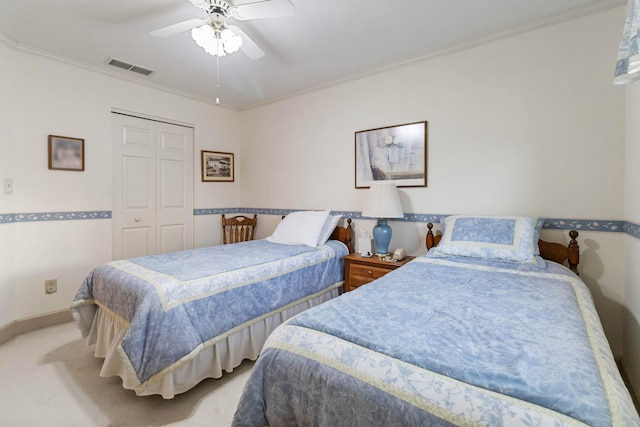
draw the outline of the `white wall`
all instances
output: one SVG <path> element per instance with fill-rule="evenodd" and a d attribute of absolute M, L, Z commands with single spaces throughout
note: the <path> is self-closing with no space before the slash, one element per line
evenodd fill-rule
<path fill-rule="evenodd" d="M 237 176 L 235 183 L 202 183 L 200 176 L 200 149 L 234 152 L 239 149 L 239 114 L 235 112 L 51 59 L 17 50 L 0 42 L 0 84 L 11 87 L 7 97 L 2 96 L 0 113 L 9 110 L 8 120 L 3 113 L 0 123 L 10 137 L 1 141 L 0 164 L 0 178 L 13 177 L 15 191 L 12 196 L 0 195 L 0 213 L 71 211 L 108 211 L 112 210 L 111 165 L 111 109 L 115 108 L 152 116 L 194 124 L 194 176 L 195 208 L 219 208 L 240 206 L 242 178 Z M 111 219 L 71 221 L 33 222 L 0 225 L 0 326 L 12 321 L 68 308 L 83 279 L 92 268 L 111 259 Z M 50 171 L 47 167 L 47 134 L 85 138 L 85 172 Z M 195 246 L 215 243 L 219 225 L 209 217 L 195 220 Z M 58 278 L 58 293 L 46 296 L 44 292 L 44 280 Z M 236 174 L 244 169 L 243 158 L 237 158 Z M 2 254 L 13 254 L 13 261 L 8 261 Z M 5 311 L 5 304 L 13 309 Z"/>
<path fill-rule="evenodd" d="M 242 141 L 248 157 L 243 176 L 245 182 L 255 183 L 245 189 L 245 205 L 261 207 L 361 211 L 367 191 L 354 189 L 354 131 L 424 120 L 429 120 L 428 167 L 428 188 L 401 188 L 401 198 L 406 212 L 437 214 L 466 213 L 517 213 L 541 215 L 550 218 L 602 219 L 619 220 L 623 214 L 624 111 L 625 107 L 624 89 L 612 85 L 612 76 L 625 9 L 617 8 L 580 19 L 532 31 L 462 51 L 417 62 L 382 73 L 242 112 Z M 622 352 L 622 306 L 626 294 L 622 268 L 622 234 L 583 232 L 580 240 L 583 250 L 583 277 L 592 290 L 607 333 L 616 355 Z M 404 246 L 414 254 L 424 250 L 425 224 L 391 222 L 395 233 L 390 247 Z M 566 233 L 544 231 L 543 237 L 566 242 Z M 356 227 L 371 229 L 374 221 L 356 221 Z"/>
<path fill-rule="evenodd" d="M 6 179 L 13 175 L 13 145 L 9 142 L 14 138 L 12 124 L 14 119 L 13 108 L 13 87 L 14 72 L 13 68 L 5 65 L 11 63 L 12 56 L 10 51 L 0 42 L 0 93 L 0 134 L 6 136 L 0 140 L 0 184 Z M 14 257 L 12 247 L 14 239 L 14 228 L 0 225 L 0 325 L 7 324 L 15 318 L 13 312 L 15 291 L 14 268 Z M 13 196 L 4 194 L 0 189 L 0 213 L 13 213 Z"/>
<path fill-rule="evenodd" d="M 618 28 L 623 10 L 617 9 L 553 27 L 528 33 L 462 52 L 416 63 L 391 71 L 244 112 L 242 117 L 244 145 L 252 149 L 245 180 L 261 184 L 247 189 L 246 200 L 260 207 L 287 207 L 295 199 L 298 208 L 330 206 L 337 209 L 360 210 L 366 191 L 354 189 L 354 131 L 421 120 L 429 120 L 428 188 L 404 189 L 409 198 L 409 212 L 451 213 L 472 210 L 479 212 L 500 212 L 513 209 L 550 216 L 588 218 L 619 218 L 622 211 L 622 170 L 624 123 L 624 90 L 611 84 L 611 70 L 619 40 Z"/>
<path fill-rule="evenodd" d="M 626 281 L 624 339 L 624 360 L 625 368 L 636 391 L 640 393 L 640 262 L 640 239 L 630 236 L 625 237 L 625 271 Z M 636 82 L 626 86 L 626 133 L 625 170 L 625 220 L 640 225 L 640 170 L 640 123 L 638 119 L 640 115 L 640 82 Z"/>

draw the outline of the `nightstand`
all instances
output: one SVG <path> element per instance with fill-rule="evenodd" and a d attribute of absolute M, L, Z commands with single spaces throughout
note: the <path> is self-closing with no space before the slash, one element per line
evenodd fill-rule
<path fill-rule="evenodd" d="M 375 256 L 371 257 L 364 257 L 357 253 L 344 256 L 345 266 L 345 278 L 344 291 L 348 292 L 383 276 L 389 272 L 402 266 L 416 257 L 408 256 L 401 261 L 385 261 Z"/>

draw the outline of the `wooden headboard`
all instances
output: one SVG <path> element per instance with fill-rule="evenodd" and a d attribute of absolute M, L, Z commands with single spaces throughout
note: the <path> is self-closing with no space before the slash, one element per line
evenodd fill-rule
<path fill-rule="evenodd" d="M 345 218 L 346 226 L 337 226 L 330 237 L 331 240 L 338 240 L 345 244 L 348 248 L 350 253 L 354 253 L 353 240 L 352 218 Z"/>
<path fill-rule="evenodd" d="M 353 238 L 353 229 L 351 224 L 353 220 L 350 218 L 345 218 L 346 226 L 336 226 L 333 232 L 329 238 L 331 240 L 336 240 L 340 241 L 346 245 L 350 253 L 354 253 Z M 284 219 L 286 215 L 282 215 L 281 219 Z"/>
<path fill-rule="evenodd" d="M 545 259 L 559 263 L 564 265 L 567 260 L 569 268 L 577 274 L 578 274 L 577 267 L 579 263 L 579 245 L 576 239 L 579 234 L 576 230 L 572 230 L 568 233 L 571 239 L 567 246 L 557 243 L 553 243 L 540 240 L 539 241 L 540 256 Z M 426 237 L 426 244 L 427 250 L 429 250 L 440 242 L 442 235 L 440 234 L 434 235 L 432 230 L 433 226 L 432 222 L 427 224 L 428 230 Z"/>

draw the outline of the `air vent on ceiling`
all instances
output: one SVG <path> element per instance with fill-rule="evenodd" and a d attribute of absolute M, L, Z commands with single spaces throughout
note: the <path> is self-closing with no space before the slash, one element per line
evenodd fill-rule
<path fill-rule="evenodd" d="M 153 73 L 153 71 L 131 64 L 112 58 L 108 58 L 106 62 L 107 64 L 130 71 L 138 73 L 147 76 Z"/>

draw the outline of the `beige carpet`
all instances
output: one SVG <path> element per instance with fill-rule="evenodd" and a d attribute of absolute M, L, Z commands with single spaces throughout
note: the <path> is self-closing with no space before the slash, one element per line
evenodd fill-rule
<path fill-rule="evenodd" d="M 227 373 L 219 380 L 205 380 L 193 389 L 167 401 L 160 396 L 136 397 L 133 391 L 123 389 L 119 378 L 103 378 L 98 375 L 102 360 L 93 356 L 93 346 L 86 347 L 74 323 L 65 323 L 24 334 L 0 345 L 0 426 L 226 426 L 230 425 L 239 397 L 253 363 L 246 361 L 231 373 Z"/>

